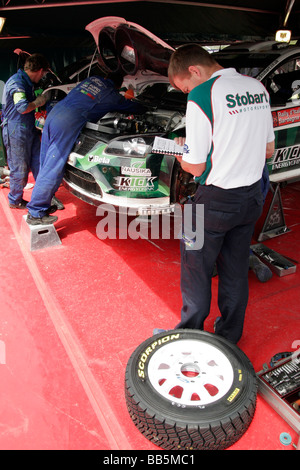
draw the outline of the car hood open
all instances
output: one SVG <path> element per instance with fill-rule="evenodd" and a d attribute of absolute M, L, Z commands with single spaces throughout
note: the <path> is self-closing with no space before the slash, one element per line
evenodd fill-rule
<path fill-rule="evenodd" d="M 118 72 L 124 75 L 135 75 L 138 70 L 148 70 L 166 76 L 170 57 L 174 49 L 162 40 L 146 29 L 134 23 L 126 21 L 123 17 L 104 17 L 96 20 L 86 26 L 86 30 L 90 32 L 94 38 L 99 52 L 99 63 L 108 72 L 116 73 Z"/>

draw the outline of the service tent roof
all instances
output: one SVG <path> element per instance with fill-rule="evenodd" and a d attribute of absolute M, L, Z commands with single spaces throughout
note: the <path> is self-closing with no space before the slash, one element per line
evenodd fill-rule
<path fill-rule="evenodd" d="M 39 0 L 0 0 L 0 15 L 7 18 L 3 35 L 16 36 L 20 35 L 44 38 L 89 38 L 89 34 L 84 29 L 88 23 L 102 16 L 120 16 L 126 19 L 140 24 L 162 38 L 180 42 L 194 40 L 204 41 L 245 40 L 252 39 L 256 40 L 273 38 L 276 30 L 288 19 L 286 26 L 291 29 L 294 37 L 300 37 L 300 0 L 212 0 L 205 2 L 194 0 L 136 0 L 132 1 L 122 0 L 67 0 L 63 1 Z"/>
<path fill-rule="evenodd" d="M 91 34 L 84 29 L 86 25 L 98 18 L 106 16 L 118 16 L 139 24 L 174 46 L 184 42 L 198 42 L 202 44 L 226 44 L 237 41 L 265 40 L 274 39 L 275 32 L 288 19 L 286 26 L 291 29 L 294 37 L 300 37 L 300 0 L 212 0 L 205 2 L 193 0 L 57 0 L 0 0 L 0 15 L 7 19 L 0 38 L 0 58 L 1 62 L 0 81 L 5 80 L 16 71 L 17 58 L 13 50 L 20 48 L 31 53 L 36 52 L 44 53 L 48 57 L 53 68 L 57 70 L 85 55 L 92 54 L 95 48 Z"/>

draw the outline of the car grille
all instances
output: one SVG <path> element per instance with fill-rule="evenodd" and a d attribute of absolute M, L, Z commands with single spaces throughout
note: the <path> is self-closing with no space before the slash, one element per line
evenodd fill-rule
<path fill-rule="evenodd" d="M 67 164 L 64 176 L 64 178 L 67 182 L 71 183 L 84 190 L 90 193 L 95 194 L 102 196 L 101 190 L 94 177 L 89 173 L 83 171 L 77 168 L 71 166 Z"/>
<path fill-rule="evenodd" d="M 83 134 L 82 133 L 80 141 L 75 147 L 73 151 L 83 156 L 84 156 L 97 144 L 98 140 L 99 139 L 95 139 L 95 137 L 91 137 Z"/>

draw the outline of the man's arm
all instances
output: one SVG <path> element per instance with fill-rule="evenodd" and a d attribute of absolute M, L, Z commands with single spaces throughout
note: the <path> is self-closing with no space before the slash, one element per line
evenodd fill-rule
<path fill-rule="evenodd" d="M 206 163 L 194 164 L 192 164 L 188 163 L 181 159 L 181 167 L 186 171 L 197 177 L 197 176 L 201 176 L 203 172 L 204 172 L 206 167 Z M 267 142 L 266 151 L 266 159 L 267 159 L 271 158 L 275 150 L 275 142 L 273 141 L 268 143 Z"/>
<path fill-rule="evenodd" d="M 46 95 L 42 94 L 44 95 L 39 95 L 35 100 L 29 103 L 26 109 L 22 114 L 26 114 L 31 112 L 37 108 L 38 108 L 42 106 L 47 102 L 47 98 Z"/>
<path fill-rule="evenodd" d="M 196 177 L 201 176 L 203 172 L 204 172 L 206 167 L 206 163 L 194 164 L 188 163 L 183 160 L 182 159 L 181 164 L 182 169 Z"/>
<path fill-rule="evenodd" d="M 184 161 L 181 156 L 176 155 L 177 160 L 179 161 L 183 170 L 187 172 L 192 174 L 194 176 L 201 176 L 202 174 L 205 170 L 206 166 L 206 162 L 198 164 L 192 164 Z M 184 146 L 185 142 L 185 137 L 177 137 L 174 139 L 177 144 L 181 146 Z"/>
<path fill-rule="evenodd" d="M 267 159 L 271 158 L 275 150 L 275 141 L 274 141 L 267 143 L 266 152 L 266 159 Z"/>
<path fill-rule="evenodd" d="M 29 102 L 27 100 L 27 107 L 26 105 L 26 97 L 25 92 L 16 92 L 18 93 L 14 93 L 13 98 L 16 108 L 20 113 L 21 114 L 25 114 L 29 113 L 33 111 L 37 108 L 43 106 L 47 101 L 47 99 L 46 94 L 40 95 L 34 100 L 35 101 Z M 26 106 L 25 110 L 24 106 Z"/>

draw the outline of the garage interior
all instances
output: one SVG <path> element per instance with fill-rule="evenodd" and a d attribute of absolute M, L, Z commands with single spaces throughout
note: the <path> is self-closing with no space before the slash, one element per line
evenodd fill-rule
<path fill-rule="evenodd" d="M 61 185 L 57 195 L 65 206 L 55 226 L 62 244 L 32 252 L 19 231 L 25 211 L 10 211 L 7 202 L 8 188 L 0 188 L 0 237 L 2 250 L 0 334 L 0 369 L 2 388 L 0 400 L 0 450 L 138 450 L 155 451 L 160 450 L 137 431 L 127 412 L 124 394 L 124 373 L 128 359 L 135 348 L 152 334 L 153 328 L 171 328 L 179 322 L 181 303 L 179 280 L 180 264 L 179 243 L 177 239 L 99 240 L 96 231 L 98 220 L 95 207 L 78 200 Z M 90 22 L 103 16 L 120 16 L 143 26 L 172 45 L 196 41 L 202 44 L 222 45 L 243 41 L 273 40 L 276 29 L 291 28 L 294 41 L 300 37 L 300 1 L 263 0 L 167 1 L 104 2 L 98 1 L 1 1 L 0 13 L 6 20 L 0 39 L 1 80 L 5 81 L 16 71 L 17 57 L 14 51 L 17 47 L 30 52 L 42 52 L 50 58 L 54 70 L 94 51 L 93 40 L 84 28 Z M 249 358 L 257 373 L 277 353 L 294 350 L 299 344 L 299 307 L 300 213 L 299 204 L 300 182 L 295 181 L 280 188 L 287 232 L 263 243 L 294 262 L 297 272 L 281 277 L 274 273 L 270 281 L 262 283 L 249 271 L 249 299 L 243 336 L 238 346 Z M 258 394 L 255 416 L 246 434 L 229 450 L 292 450 L 299 444 L 297 432 Z M 216 300 L 218 276 L 213 278 L 213 297 L 211 313 L 205 325 L 207 331 L 212 332 L 218 312 Z M 271 197 L 269 193 L 263 216 L 257 223 L 257 231 L 261 228 Z M 280 438 L 284 432 L 292 439 L 287 444 Z M 24 192 L 25 200 L 30 200 L 31 188 Z M 257 233 L 252 241 L 257 244 Z"/>

